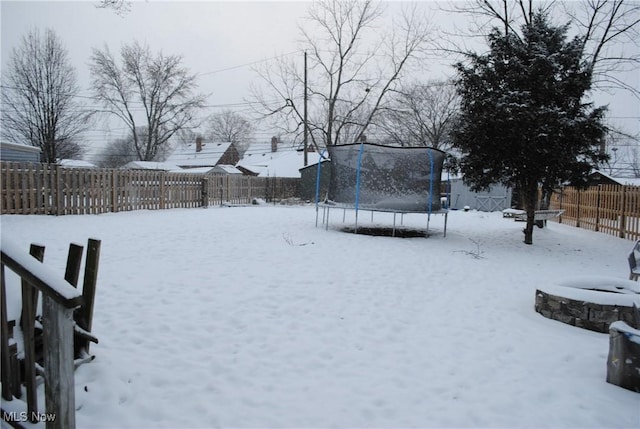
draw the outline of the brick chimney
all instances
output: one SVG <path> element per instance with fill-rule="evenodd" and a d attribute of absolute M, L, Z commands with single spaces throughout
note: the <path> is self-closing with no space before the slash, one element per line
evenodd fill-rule
<path fill-rule="evenodd" d="M 197 137 L 196 140 L 196 153 L 198 153 L 202 151 L 202 137 Z"/>
<path fill-rule="evenodd" d="M 274 136 L 273 136 L 271 140 L 271 152 L 277 152 L 278 140 L 278 138 Z"/>

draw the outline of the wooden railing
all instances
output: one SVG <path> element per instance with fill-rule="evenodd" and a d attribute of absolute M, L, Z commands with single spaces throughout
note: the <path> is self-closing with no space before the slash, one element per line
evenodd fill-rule
<path fill-rule="evenodd" d="M 121 211 L 200 207 L 224 203 L 239 204 L 250 204 L 256 197 L 267 201 L 284 199 L 297 196 L 300 179 L 290 178 L 269 178 L 235 175 L 207 175 L 188 173 L 174 173 L 158 171 L 65 168 L 55 165 L 2 162 L 0 166 L 0 214 L 51 214 L 55 215 L 78 214 L 96 214 Z"/>
<path fill-rule="evenodd" d="M 71 244 L 64 279 L 41 262 L 44 257 L 44 247 L 31 244 L 30 255 L 23 252 L 3 236 L 1 246 L 1 274 L 0 305 L 2 385 L 2 398 L 7 401 L 22 398 L 22 384 L 26 394 L 26 413 L 2 410 L 2 418 L 13 425 L 25 421 L 34 423 L 45 421 L 47 428 L 75 428 L 75 399 L 74 370 L 79 364 L 90 361 L 94 358 L 88 354 L 90 341 L 97 342 L 96 338 L 90 333 L 100 248 L 100 240 L 89 240 L 82 293 L 75 288 L 78 281 L 82 256 L 82 246 Z M 5 275 L 5 266 L 21 278 L 21 298 L 22 308 L 19 326 L 22 330 L 23 366 L 18 363 L 17 344 L 12 338 L 12 329 L 18 327 L 9 323 L 7 312 L 7 285 Z M 36 389 L 41 380 L 45 385 L 45 414 L 38 411 Z M 38 319 L 36 312 L 39 293 L 42 297 L 42 316 Z M 36 334 L 36 319 L 42 324 L 41 336 Z"/>
<path fill-rule="evenodd" d="M 604 185 L 589 186 L 589 188 L 582 190 L 572 187 L 563 187 L 553 194 L 549 209 L 564 209 L 563 215 L 555 219 L 558 222 L 627 239 L 634 240 L 640 239 L 640 186 Z"/>

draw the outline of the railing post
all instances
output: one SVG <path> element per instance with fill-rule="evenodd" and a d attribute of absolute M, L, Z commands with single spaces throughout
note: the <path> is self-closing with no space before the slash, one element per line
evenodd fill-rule
<path fill-rule="evenodd" d="M 46 381 L 45 385 L 46 411 L 47 415 L 54 418 L 49 419 L 46 425 L 47 429 L 75 429 L 75 399 L 73 337 L 73 308 L 68 308 L 43 293 L 44 360 L 45 375 Z"/>
<path fill-rule="evenodd" d="M 1 390 L 3 399 L 10 401 L 13 399 L 11 378 L 10 376 L 11 372 L 10 368 L 9 349 L 8 342 L 9 344 L 9 334 L 6 303 L 5 276 L 4 264 L 0 264 L 0 327 L 2 337 L 0 347 L 0 356 L 2 373 L 1 376 L 2 386 Z"/>
<path fill-rule="evenodd" d="M 23 309 L 21 323 L 23 331 L 24 359 L 24 369 L 28 420 L 32 423 L 36 422 L 36 414 L 38 410 L 37 404 L 36 381 L 35 354 L 35 321 L 38 292 L 30 283 L 23 279 L 22 282 L 22 305 Z M 30 255 L 41 262 L 44 260 L 45 247 L 32 244 L 30 248 Z"/>

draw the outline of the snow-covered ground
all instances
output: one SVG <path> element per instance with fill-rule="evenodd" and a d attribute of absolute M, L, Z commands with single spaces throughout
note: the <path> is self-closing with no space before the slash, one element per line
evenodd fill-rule
<path fill-rule="evenodd" d="M 103 240 L 93 330 L 101 342 L 91 348 L 97 359 L 76 370 L 77 423 L 79 428 L 347 428 L 378 427 L 401 428 L 459 427 L 512 428 L 640 428 L 640 395 L 605 382 L 609 335 L 583 330 L 542 317 L 534 311 L 535 288 L 576 276 L 628 277 L 626 256 L 633 242 L 550 222 L 547 228 L 534 230 L 534 246 L 523 245 L 522 223 L 502 218 L 500 213 L 450 212 L 446 239 L 442 234 L 443 216 L 431 217 L 431 237 L 406 239 L 341 233 L 342 213 L 332 211 L 331 228 L 315 227 L 315 207 L 256 206 L 133 212 L 88 216 L 1 216 L 2 233 L 27 250 L 31 241 L 46 245 L 45 262 L 63 273 L 69 241 L 84 244 L 90 236 Z M 404 226 L 425 227 L 424 214 L 404 217 Z M 375 213 L 375 224 L 392 226 L 392 214 Z M 360 225 L 371 223 L 368 212 L 360 215 Z M 353 225 L 353 212 L 347 212 L 346 225 Z"/>

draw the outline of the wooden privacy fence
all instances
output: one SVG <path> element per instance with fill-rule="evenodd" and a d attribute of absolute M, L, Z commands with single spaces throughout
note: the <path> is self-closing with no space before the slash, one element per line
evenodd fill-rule
<path fill-rule="evenodd" d="M 1 162 L 0 174 L 1 198 L 0 214 L 94 214 L 145 209 L 162 209 L 200 207 L 224 203 L 247 204 L 256 198 L 272 201 L 298 196 L 299 178 L 268 178 L 234 175 L 205 175 L 189 173 L 175 173 L 156 171 L 64 168 L 56 165 Z"/>
<path fill-rule="evenodd" d="M 636 186 L 608 185 L 603 184 L 589 187 L 583 191 L 573 187 L 564 187 L 553 194 L 549 209 L 561 209 L 565 212 L 556 220 L 559 222 L 586 229 L 600 232 L 632 240 L 640 239 L 640 187 Z"/>

